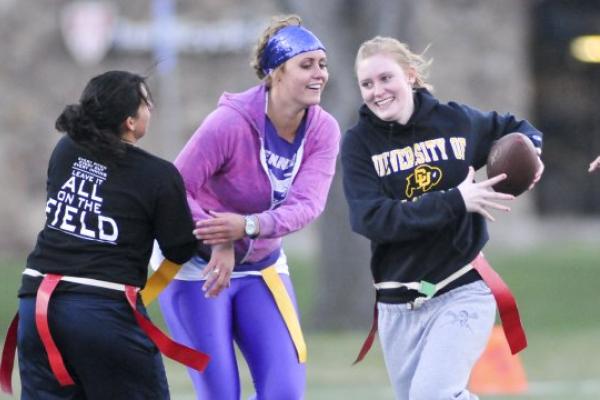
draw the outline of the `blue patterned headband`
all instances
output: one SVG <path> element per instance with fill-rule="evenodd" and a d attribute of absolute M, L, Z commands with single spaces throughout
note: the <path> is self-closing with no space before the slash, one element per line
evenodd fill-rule
<path fill-rule="evenodd" d="M 315 35 L 304 27 L 297 25 L 291 25 L 283 28 L 276 32 L 268 41 L 263 52 L 261 63 L 262 70 L 267 75 L 280 65 L 291 58 L 302 53 L 317 50 L 321 50 L 326 51 L 325 47 Z"/>

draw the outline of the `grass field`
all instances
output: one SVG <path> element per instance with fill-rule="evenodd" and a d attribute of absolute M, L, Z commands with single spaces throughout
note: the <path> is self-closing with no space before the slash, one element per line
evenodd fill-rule
<path fill-rule="evenodd" d="M 588 400 L 600 398 L 600 364 L 596 349 L 600 348 L 600 316 L 597 283 L 600 279 L 600 248 L 573 244 L 525 250 L 488 250 L 488 258 L 512 289 L 518 301 L 529 339 L 529 346 L 521 355 L 528 378 L 529 390 L 527 394 L 515 396 L 486 396 L 481 398 L 497 400 L 515 399 Z M 393 400 L 378 346 L 361 365 L 352 367 L 351 363 L 366 332 L 306 332 L 309 351 L 307 400 L 363 399 L 376 400 Z M 15 293 L 22 267 L 17 263 L 5 262 L 0 265 L 0 330 L 6 329 L 17 304 Z M 291 265 L 297 268 L 294 278 L 303 313 L 310 314 L 314 271 L 292 260 Z M 194 399 L 193 393 L 184 368 L 166 361 L 173 400 Z M 242 366 L 245 398 L 252 394 L 247 371 Z M 155 321 L 161 319 L 155 307 L 150 308 Z M 14 384 L 18 387 L 18 377 L 15 373 Z M 0 398 L 10 398 L 1 394 Z"/>

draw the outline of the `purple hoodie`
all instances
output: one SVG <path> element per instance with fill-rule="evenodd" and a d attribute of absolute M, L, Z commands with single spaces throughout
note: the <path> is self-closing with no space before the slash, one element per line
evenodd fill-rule
<path fill-rule="evenodd" d="M 232 212 L 244 215 L 257 213 L 260 224 L 260 236 L 253 240 L 247 238 L 236 241 L 236 259 L 246 262 L 259 262 L 281 246 L 281 237 L 302 228 L 312 221 L 323 211 L 335 170 L 336 157 L 339 149 L 340 131 L 337 121 L 319 106 L 310 106 L 308 110 L 303 150 L 299 168 L 286 199 L 276 209 L 271 209 L 271 186 L 268 175 L 261 158 L 264 140 L 266 88 L 262 84 L 241 93 L 223 93 L 217 107 L 204 121 L 187 143 L 174 162 L 183 177 L 192 214 L 195 220 L 210 219 L 207 210 Z"/>

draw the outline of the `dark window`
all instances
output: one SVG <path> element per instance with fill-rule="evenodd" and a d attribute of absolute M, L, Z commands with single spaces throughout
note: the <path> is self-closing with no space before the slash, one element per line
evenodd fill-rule
<path fill-rule="evenodd" d="M 536 190 L 536 202 L 542 214 L 581 214 L 600 213 L 600 173 L 591 176 L 587 173 L 588 163 L 600 153 L 600 63 L 587 63 L 577 60 L 571 53 L 570 47 L 573 40 L 583 35 L 600 35 L 600 1 L 591 0 L 568 1 L 564 0 L 546 0 L 536 2 L 533 9 L 534 21 L 532 36 L 533 75 L 536 91 L 534 102 L 535 123 L 544 133 L 544 160 L 546 168 L 543 178 Z"/>

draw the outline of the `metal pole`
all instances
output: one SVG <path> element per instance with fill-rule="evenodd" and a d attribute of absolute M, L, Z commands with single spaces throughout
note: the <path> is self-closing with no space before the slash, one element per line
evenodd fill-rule
<path fill-rule="evenodd" d="M 181 111 L 177 69 L 178 46 L 177 26 L 175 4 L 174 0 L 154 0 L 152 5 L 153 25 L 153 47 L 154 59 L 157 64 L 158 78 L 158 100 L 156 110 L 156 125 L 155 142 L 158 147 L 157 154 L 169 160 L 173 160 L 181 148 L 182 137 L 180 120 L 176 114 Z"/>

